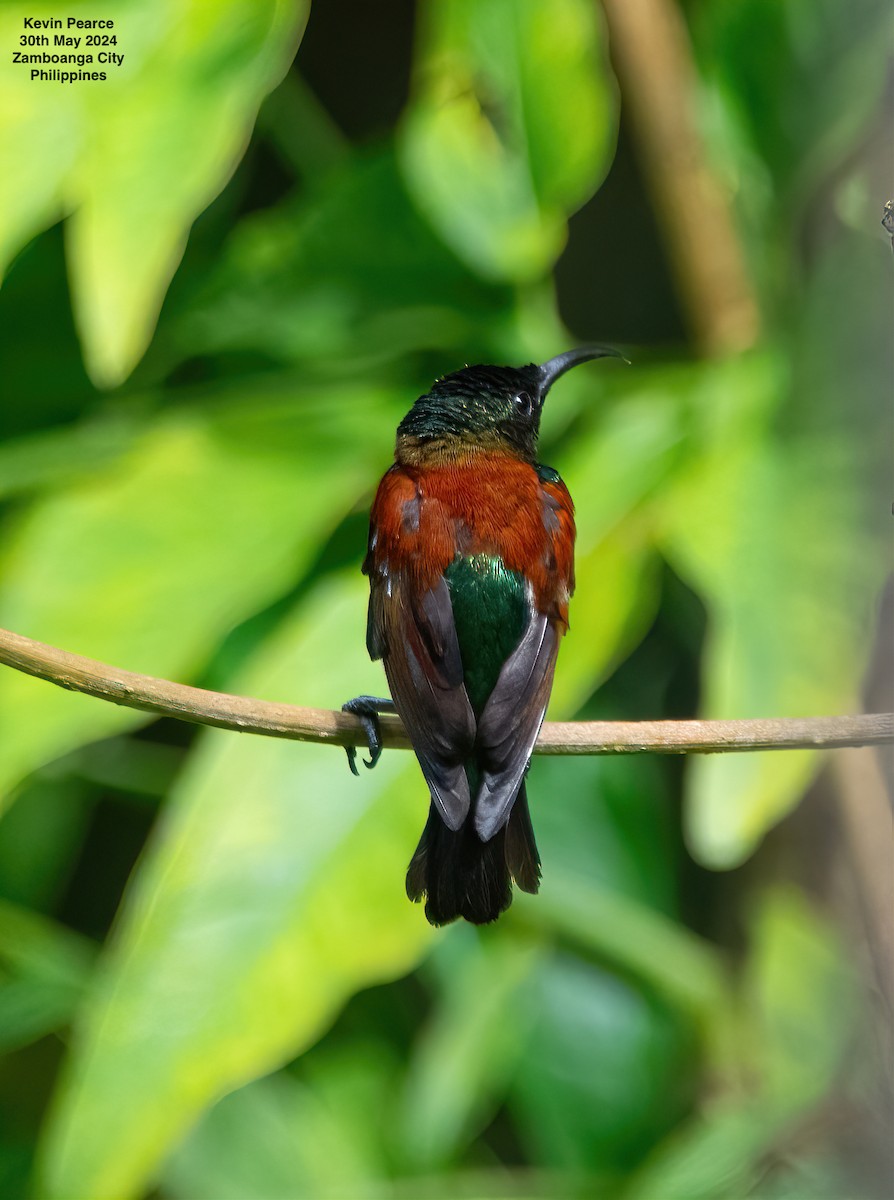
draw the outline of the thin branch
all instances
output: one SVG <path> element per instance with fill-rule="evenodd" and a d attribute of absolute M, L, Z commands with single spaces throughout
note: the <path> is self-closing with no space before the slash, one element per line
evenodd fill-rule
<path fill-rule="evenodd" d="M 0 664 L 77 692 L 120 705 L 204 725 L 301 741 L 339 745 L 363 745 L 365 740 L 359 721 L 353 715 L 329 710 L 304 708 L 204 690 L 123 670 L 49 646 L 8 631 L 0 630 Z M 535 752 L 540 754 L 697 753 L 853 746 L 894 742 L 894 713 L 835 717 L 714 721 L 585 722 L 544 724 Z M 387 716 L 380 719 L 385 747 L 410 748 L 409 740 L 399 718 Z"/>

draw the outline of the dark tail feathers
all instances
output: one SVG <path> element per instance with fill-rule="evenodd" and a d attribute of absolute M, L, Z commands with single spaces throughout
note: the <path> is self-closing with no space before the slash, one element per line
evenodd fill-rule
<path fill-rule="evenodd" d="M 424 831 L 408 869 L 406 885 L 409 898 L 416 902 L 426 897 L 425 914 L 431 924 L 441 926 L 461 917 L 475 924 L 485 924 L 495 920 L 512 902 L 512 880 L 524 891 L 535 894 L 539 888 L 540 862 L 523 784 L 505 825 L 487 842 L 482 842 L 475 832 L 471 816 L 458 832 L 449 831 L 432 804 Z"/>

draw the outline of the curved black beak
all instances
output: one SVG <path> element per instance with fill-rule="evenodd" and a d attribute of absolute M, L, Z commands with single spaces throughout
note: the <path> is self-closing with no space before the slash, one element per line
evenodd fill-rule
<path fill-rule="evenodd" d="M 627 361 L 622 353 L 614 348 L 598 346 L 576 348 L 565 352 L 547 361 L 539 366 L 540 380 L 540 396 L 542 401 L 551 386 L 559 377 L 572 368 L 582 363 L 604 357 L 616 357 Z"/>

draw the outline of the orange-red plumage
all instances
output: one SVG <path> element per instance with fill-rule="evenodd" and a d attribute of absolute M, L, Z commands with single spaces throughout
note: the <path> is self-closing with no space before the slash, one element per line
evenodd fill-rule
<path fill-rule="evenodd" d="M 382 479 L 371 512 L 371 527 L 374 532 L 369 567 L 386 568 L 407 578 L 415 592 L 424 592 L 438 580 L 456 556 L 493 555 L 500 557 L 507 569 L 521 573 L 532 585 L 535 608 L 554 617 L 564 630 L 567 626 L 568 600 L 574 586 L 573 555 L 575 531 L 572 500 L 563 482 L 542 481 L 534 466 L 502 452 L 484 452 L 469 455 L 456 462 L 422 468 L 398 463 Z"/>

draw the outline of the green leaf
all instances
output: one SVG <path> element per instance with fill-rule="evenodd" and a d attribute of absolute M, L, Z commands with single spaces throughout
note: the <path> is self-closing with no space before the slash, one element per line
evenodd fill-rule
<path fill-rule="evenodd" d="M 833 1082 L 849 1045 L 856 1013 L 854 980 L 838 937 L 812 913 L 802 897 L 793 890 L 775 889 L 764 894 L 751 927 L 752 948 L 742 991 L 737 1040 L 738 1071 L 748 1090 L 731 1092 L 705 1104 L 701 1113 L 660 1146 L 634 1180 L 628 1200 L 725 1200 L 732 1195 L 749 1195 L 764 1171 L 766 1158 L 822 1099 Z M 716 1015 L 725 1021 L 722 1008 Z"/>
<path fill-rule="evenodd" d="M 161 1161 L 205 1108 L 222 1094 L 272 1069 L 309 1046 L 326 1030 L 346 999 L 360 988 L 401 975 L 416 965 L 433 933 L 404 891 L 404 872 L 426 814 L 425 787 L 409 754 L 387 754 L 374 772 L 355 780 L 338 749 L 209 731 L 177 790 L 129 894 L 117 935 L 76 1038 L 43 1150 L 45 1196 L 90 1195 L 94 1200 L 135 1195 L 157 1173 Z M 233 686 L 242 691 L 327 707 L 380 685 L 380 669 L 367 661 L 363 641 L 366 584 L 359 577 L 322 584 Z"/>
<path fill-rule="evenodd" d="M 0 828 L 0 894 L 4 899 L 42 911 L 52 911 L 65 892 L 90 823 L 91 807 L 85 784 L 61 772 L 58 776 L 51 770 L 36 773 L 23 787 L 16 805 L 4 814 Z"/>
<path fill-rule="evenodd" d="M 523 1064 L 514 1083 L 511 1107 L 520 1127 L 523 1143 L 531 1146 L 531 1158 L 549 1165 L 592 1170 L 620 1169 L 641 1156 L 642 1150 L 667 1129 L 685 1108 L 691 1083 L 681 1072 L 691 1041 L 683 1024 L 656 999 L 622 979 L 571 956 L 556 953 L 545 960 L 527 989 L 526 1002 L 536 1016 L 525 1048 Z"/>
<path fill-rule="evenodd" d="M 419 348 L 449 347 L 457 364 L 480 352 L 484 356 L 492 352 L 494 333 L 511 314 L 513 298 L 509 287 L 484 284 L 451 253 L 414 208 L 390 148 L 356 157 L 341 168 L 312 179 L 298 197 L 242 220 L 229 240 L 216 270 L 179 325 L 178 338 L 193 354 L 239 349 L 259 350 L 286 361 L 302 361 L 331 372 L 335 363 L 349 362 L 353 370 L 376 369 Z M 416 394 L 408 387 L 407 407 Z"/>
<path fill-rule="evenodd" d="M 534 1015 L 530 1000 L 530 986 L 543 958 L 538 945 L 502 935 L 483 936 L 468 928 L 457 928 L 439 947 L 431 966 L 440 978 L 437 1007 L 415 1048 L 409 1064 L 402 1106 L 401 1141 L 405 1159 L 414 1168 L 432 1167 L 448 1159 L 493 1117 L 505 1085 L 525 1050 L 527 1032 Z"/>
<path fill-rule="evenodd" d="M 363 1145 L 342 1109 L 334 1106 L 318 1087 L 300 1082 L 285 1070 L 235 1091 L 213 1107 L 166 1164 L 163 1179 L 165 1193 L 188 1200 L 281 1200 L 285 1197 L 340 1195 L 362 1198 L 376 1190 L 377 1164 L 366 1157 Z M 372 1064 L 358 1056 L 355 1064 L 360 1070 Z M 363 1113 L 369 1125 L 369 1108 Z"/>
<path fill-rule="evenodd" d="M 573 887 L 578 879 L 631 903 L 647 905 L 668 916 L 674 916 L 679 885 L 673 851 L 678 842 L 677 817 L 666 771 L 658 756 L 634 755 L 596 756 L 549 756 L 537 756 L 529 773 L 527 786 L 533 821 L 544 866 L 544 888 L 564 879 Z M 602 716 L 601 706 L 594 712 L 588 707 L 585 716 Z"/>
<path fill-rule="evenodd" d="M 211 16 L 201 0 L 187 0 L 173 9 L 144 0 L 129 0 L 116 19 L 115 34 L 124 63 L 106 68 L 106 81 L 32 85 L 28 66 L 7 64 L 0 80 L 3 119 L 0 123 L 0 179 L 14 181 L 9 198 L 0 191 L 0 249 L 4 263 L 35 232 L 64 210 L 70 212 L 68 232 L 69 268 L 74 307 L 88 368 L 96 383 L 110 387 L 127 377 L 149 343 L 165 291 L 180 260 L 191 223 L 223 187 L 243 152 L 261 100 L 289 67 L 309 6 L 289 0 L 220 0 Z M 15 45 L 22 24 L 19 14 L 0 14 L 0 37 L 5 45 Z M 58 11 L 66 16 L 93 17 L 93 11 L 77 4 Z"/>
<path fill-rule="evenodd" d="M 648 502 L 661 489 L 679 461 L 686 427 L 682 404 L 672 399 L 663 386 L 662 375 L 645 373 L 636 390 L 616 402 L 598 422 L 578 433 L 561 458 L 561 472 L 575 503 L 577 534 L 575 558 L 576 594 L 571 606 L 569 635 L 561 648 L 549 715 L 573 715 L 614 665 L 640 641 L 657 609 L 660 594 L 659 563 L 653 547 L 653 521 Z M 581 391 L 581 406 L 591 401 L 591 396 Z"/>
<path fill-rule="evenodd" d="M 140 430 L 133 421 L 116 417 L 109 420 L 100 420 L 37 432 L 0 444 L 0 499 L 66 484 L 93 474 L 116 460 L 132 446 Z"/>
<path fill-rule="evenodd" d="M 724 103 L 729 105 L 772 172 L 784 200 L 812 201 L 840 162 L 852 159 L 853 147 L 881 105 L 889 69 L 892 26 L 890 7 L 881 0 L 857 0 L 845 9 L 834 0 L 790 0 L 782 6 L 773 0 L 728 0 L 703 6 L 694 24 L 704 55 L 706 72 L 720 82 Z M 784 206 L 776 204 L 775 213 L 785 212 Z"/>
<path fill-rule="evenodd" d="M 760 1176 L 759 1163 L 779 1131 L 778 1115 L 755 1105 L 743 1108 L 720 1106 L 706 1117 L 690 1124 L 660 1147 L 634 1179 L 624 1200 L 728 1200 L 732 1197 L 753 1195 L 751 1188 Z"/>
<path fill-rule="evenodd" d="M 554 685 L 550 698 L 549 718 L 555 720 L 571 718 L 611 671 L 641 640 L 653 620 L 660 601 L 660 563 L 650 543 L 648 524 L 634 519 L 606 536 L 589 552 L 575 554 L 576 598 L 571 604 L 569 632 L 561 645 Z"/>
<path fill-rule="evenodd" d="M 91 943 L 47 918 L 0 899 L 0 1050 L 8 1051 L 38 1039 L 68 1023 L 85 990 L 96 952 Z"/>
<path fill-rule="evenodd" d="M 455 252 L 482 277 L 519 282 L 538 278 L 553 264 L 565 242 L 565 219 L 593 193 L 609 167 L 615 133 L 616 111 L 614 90 L 602 48 L 602 35 L 593 6 L 583 0 L 558 0 L 547 7 L 535 0 L 438 0 L 426 9 L 417 70 L 416 96 L 406 116 L 400 139 L 401 162 L 416 204 Z"/>
<path fill-rule="evenodd" d="M 189 1200 L 242 1200 L 249 1195 L 255 1200 L 278 1200 L 282 1197 L 307 1194 L 308 1180 L 304 1157 L 305 1148 L 332 1142 L 331 1130 L 327 1128 L 325 1110 L 293 1080 L 282 1072 L 239 1089 L 214 1106 L 173 1156 L 164 1171 L 165 1192 Z"/>
<path fill-rule="evenodd" d="M 728 364 L 703 380 L 705 411 L 699 453 L 663 501 L 665 548 L 676 569 L 702 597 L 710 614 L 703 678 L 703 716 L 721 718 L 836 715 L 861 709 L 859 691 L 874 632 L 874 603 L 885 572 L 881 450 L 887 439 L 884 294 L 883 265 L 868 239 L 853 238 L 829 253 L 816 276 L 793 358 L 793 378 L 789 380 L 780 359 L 772 355 Z M 725 868 L 737 865 L 751 853 L 766 831 L 795 805 L 819 765 L 814 752 L 706 756 L 688 764 L 687 837 L 694 856 L 706 865 Z M 856 309 L 851 298 L 855 292 L 874 299 Z"/>
<path fill-rule="evenodd" d="M 31 237 L 57 219 L 64 208 L 67 176 L 75 165 L 82 140 L 83 114 L 81 96 L 78 92 L 61 103 L 56 84 L 34 86 L 30 78 L 30 67 L 13 63 L 11 50 L 4 55 L 0 76 L 0 279 L 16 253 Z M 0 9 L 0 38 L 4 47 L 17 47 L 22 31 L 22 13 L 18 7 L 7 5 Z"/>
<path fill-rule="evenodd" d="M 507 919 L 509 923 L 528 925 L 562 935 L 575 945 L 653 987 L 666 1003 L 706 1021 L 714 1008 L 726 1002 L 728 991 L 723 962 L 713 948 L 671 919 L 621 895 L 596 886 L 583 876 L 551 872 L 544 877 L 540 896 L 534 901 L 520 895 Z"/>
<path fill-rule="evenodd" d="M 368 480 L 366 433 L 377 425 L 377 394 L 370 391 L 318 393 L 313 403 L 301 403 L 288 388 L 285 404 L 261 393 L 222 405 L 211 420 L 194 410 L 162 418 L 130 451 L 93 478 L 39 500 L 12 529 L 0 563 L 0 624 L 53 645 L 119 666 L 165 678 L 186 679 L 203 665 L 226 632 L 295 583 L 320 542 L 351 505 Z M 87 741 L 145 723 L 147 715 L 63 691 L 5 668 L 0 674 L 0 721 L 5 733 L 0 749 L 0 797 L 32 769 Z"/>
<path fill-rule="evenodd" d="M 814 914 L 802 896 L 794 889 L 777 888 L 764 895 L 751 921 L 752 952 L 743 983 L 744 1020 L 752 1026 L 750 1045 L 746 1042 L 749 1071 L 759 1074 L 763 1102 L 781 1113 L 797 1113 L 819 1102 L 832 1084 L 848 1047 L 850 1034 L 857 1015 L 856 981 L 840 938 Z"/>

